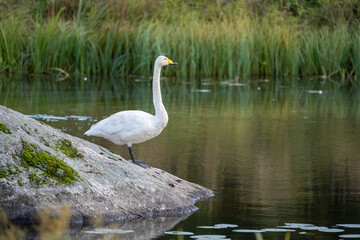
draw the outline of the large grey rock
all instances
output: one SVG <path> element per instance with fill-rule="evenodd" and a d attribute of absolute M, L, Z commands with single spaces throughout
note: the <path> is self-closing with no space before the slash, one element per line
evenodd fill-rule
<path fill-rule="evenodd" d="M 43 123 L 37 121 L 0 105 L 0 206 L 6 213 L 10 219 L 26 223 L 33 220 L 38 209 L 46 206 L 54 209 L 60 205 L 69 205 L 72 210 L 72 222 L 83 223 L 100 214 L 105 222 L 144 217 L 165 216 L 187 214 L 196 210 L 195 202 L 213 195 L 212 191 L 196 184 L 188 182 L 159 169 L 154 168 L 144 169 L 130 162 L 102 147 L 97 145 L 61 132 Z"/>

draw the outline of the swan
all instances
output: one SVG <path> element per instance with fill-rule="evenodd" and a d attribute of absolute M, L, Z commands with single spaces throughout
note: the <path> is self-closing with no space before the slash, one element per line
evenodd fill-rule
<path fill-rule="evenodd" d="M 88 136 L 95 136 L 102 137 L 118 145 L 127 145 L 132 162 L 144 168 L 150 168 L 145 162 L 143 162 L 136 160 L 133 154 L 132 145 L 144 142 L 159 135 L 166 126 L 168 121 L 168 114 L 162 102 L 162 99 L 160 87 L 160 74 L 162 66 L 171 65 L 177 65 L 177 63 L 164 56 L 160 56 L 155 60 L 153 79 L 153 102 L 155 110 L 155 115 L 152 115 L 146 112 L 138 110 L 132 110 L 122 111 L 114 114 L 109 117 L 102 120 L 95 124 L 87 131 L 84 134 Z"/>

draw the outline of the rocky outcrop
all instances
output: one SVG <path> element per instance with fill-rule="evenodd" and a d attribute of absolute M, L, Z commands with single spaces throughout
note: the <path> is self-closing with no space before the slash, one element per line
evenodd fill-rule
<path fill-rule="evenodd" d="M 155 168 L 144 169 L 130 162 L 102 147 L 97 145 L 61 132 L 43 123 L 37 121 L 0 105 L 0 208 L 4 210 L 9 218 L 14 221 L 27 223 L 33 220 L 39 208 L 47 207 L 56 209 L 59 205 L 71 206 L 73 223 L 87 223 L 92 217 L 101 215 L 105 222 L 145 217 L 178 215 L 191 213 L 197 209 L 194 203 L 199 200 L 212 196 L 212 191 L 196 184 L 188 182 L 159 169 Z"/>

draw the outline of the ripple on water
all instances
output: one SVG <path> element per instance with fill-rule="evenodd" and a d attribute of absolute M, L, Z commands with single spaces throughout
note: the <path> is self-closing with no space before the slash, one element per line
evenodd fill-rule
<path fill-rule="evenodd" d="M 214 228 L 219 229 L 231 228 L 235 228 L 239 226 L 235 224 L 216 224 L 215 223 Z"/>
<path fill-rule="evenodd" d="M 224 240 L 225 239 L 229 239 L 224 235 L 193 235 L 195 236 L 191 236 L 190 238 L 202 240 L 213 240 L 220 239 Z"/>
<path fill-rule="evenodd" d="M 333 228 L 321 227 L 317 230 L 321 232 L 335 233 L 344 232 L 344 229 Z"/>
<path fill-rule="evenodd" d="M 197 228 L 206 229 L 214 229 L 214 226 L 197 226 Z"/>
<path fill-rule="evenodd" d="M 41 120 L 48 122 L 53 122 L 61 120 L 67 120 L 67 118 L 65 117 L 56 116 L 44 114 L 35 114 L 33 115 L 27 115 L 28 117 L 36 119 Z"/>
<path fill-rule="evenodd" d="M 302 230 L 309 231 L 317 231 L 321 228 L 325 228 L 327 227 L 319 226 L 307 226 L 299 228 Z"/>
<path fill-rule="evenodd" d="M 328 233 L 338 233 L 346 231 L 340 228 L 335 227 L 331 228 L 323 226 L 316 226 L 312 224 L 306 223 L 285 223 L 284 226 L 278 226 L 275 228 L 253 229 L 235 229 L 231 232 L 240 233 L 250 233 L 273 232 L 297 232 L 295 229 L 304 230 L 298 233 L 300 234 L 306 234 L 306 231 L 316 231 Z M 235 228 L 239 226 L 235 224 L 216 224 L 212 226 L 197 226 L 197 228 L 208 229 L 216 229 Z M 199 239 L 227 239 L 225 235 L 195 235 L 190 238 Z M 336 224 L 337 227 L 352 228 L 360 228 L 360 224 Z M 355 238 L 360 239 L 360 234 L 343 234 L 338 237 L 345 238 Z"/>
<path fill-rule="evenodd" d="M 261 230 L 253 229 L 234 229 L 233 232 L 242 233 L 257 233 L 262 232 Z"/>
<path fill-rule="evenodd" d="M 74 115 L 66 116 L 56 116 L 45 114 L 35 114 L 31 115 L 27 115 L 28 117 L 48 122 L 54 122 L 62 120 L 68 120 L 70 119 L 79 121 L 83 121 L 92 120 L 92 118 L 87 116 L 78 116 Z"/>
<path fill-rule="evenodd" d="M 285 228 L 264 228 L 266 229 L 261 229 L 262 232 L 294 232 L 297 230 Z"/>
<path fill-rule="evenodd" d="M 292 228 L 300 228 L 298 229 L 305 227 L 310 227 L 314 226 L 313 224 L 303 223 L 285 223 L 285 226 L 281 226 L 279 227 Z"/>
<path fill-rule="evenodd" d="M 360 228 L 360 224 L 336 224 L 336 226 L 340 227 L 349 228 Z"/>
<path fill-rule="evenodd" d="M 101 228 L 97 228 L 93 230 L 83 231 L 83 233 L 94 234 L 123 234 L 135 232 L 133 230 L 129 230 L 115 229 Z"/>
<path fill-rule="evenodd" d="M 166 233 L 164 234 L 171 235 L 193 235 L 195 234 L 191 232 L 179 231 L 168 231 L 163 233 Z"/>
<path fill-rule="evenodd" d="M 299 228 L 302 230 L 309 231 L 317 231 L 321 232 L 336 233 L 343 232 L 344 230 L 345 229 L 334 228 L 330 228 L 322 226 L 307 226 Z"/>
<path fill-rule="evenodd" d="M 340 237 L 338 238 L 353 239 L 360 239 L 360 234 L 343 234 L 338 236 Z"/>
<path fill-rule="evenodd" d="M 213 226 L 197 226 L 197 228 L 208 229 L 219 229 L 234 228 L 238 227 L 238 225 L 234 224 L 216 224 Z"/>

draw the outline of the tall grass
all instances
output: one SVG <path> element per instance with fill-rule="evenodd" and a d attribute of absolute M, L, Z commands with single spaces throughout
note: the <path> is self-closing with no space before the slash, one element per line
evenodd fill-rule
<path fill-rule="evenodd" d="M 23 27 L 23 19 L 13 16 L 9 16 L 6 20 L 0 24 L 0 72 L 7 71 L 17 70 L 26 66 L 26 57 L 27 53 L 22 29 Z"/>
<path fill-rule="evenodd" d="M 157 55 L 164 54 L 179 62 L 179 66 L 167 74 L 195 79 L 199 77 L 238 79 L 289 75 L 296 76 L 306 75 L 317 76 L 352 78 L 358 77 L 360 73 L 360 28 L 340 24 L 334 27 L 309 27 L 293 19 L 282 16 L 278 11 L 274 10 L 262 18 L 248 14 L 243 4 L 235 2 L 224 6 L 215 1 L 213 8 L 203 6 L 205 0 L 198 3 L 206 14 L 202 15 L 197 4 L 178 7 L 179 13 L 173 13 L 174 3 L 158 0 L 151 6 L 147 1 L 128 1 L 126 5 L 111 1 L 106 5 L 97 5 L 93 2 L 84 0 L 72 7 L 74 14 L 72 19 L 67 16 L 69 10 L 54 6 L 49 10 L 51 17 L 40 18 L 33 17 L 23 18 L 32 13 L 3 15 L 0 24 L 0 72 L 50 73 L 59 71 L 92 75 L 108 75 L 117 76 L 134 75 L 151 76 L 153 62 Z M 153 8 L 137 18 L 131 14 L 139 14 L 139 9 Z M 154 7 L 156 2 L 163 6 L 162 11 Z M 221 12 L 214 7 L 225 9 Z M 177 5 L 181 2 L 174 1 Z"/>
<path fill-rule="evenodd" d="M 350 49 L 356 46 L 357 42 L 356 38 L 352 37 L 348 30 L 343 26 L 342 26 L 332 31 L 326 28 L 320 30 L 312 33 L 304 38 L 303 42 L 304 46 L 303 57 L 304 58 L 302 71 L 309 74 L 316 75 L 332 76 L 340 73 L 343 71 L 352 71 L 352 58 L 359 54 L 354 52 L 351 54 Z"/>

